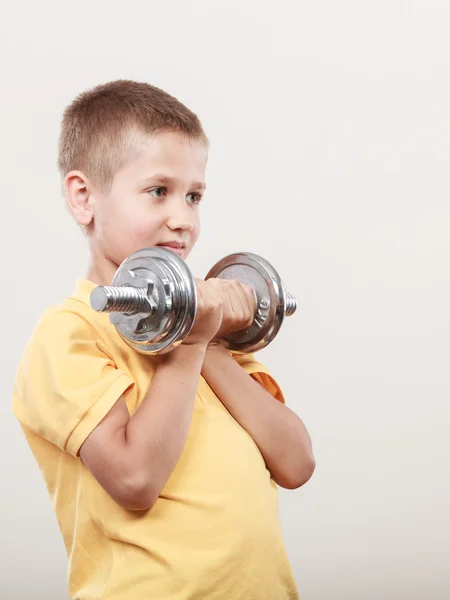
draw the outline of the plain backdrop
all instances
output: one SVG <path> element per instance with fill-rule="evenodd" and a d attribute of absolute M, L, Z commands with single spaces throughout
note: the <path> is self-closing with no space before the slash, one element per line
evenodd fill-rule
<path fill-rule="evenodd" d="M 65 600 L 67 563 L 61 538 L 42 477 L 10 408 L 13 381 L 20 356 L 41 312 L 71 292 L 76 278 L 85 274 L 87 255 L 85 241 L 65 209 L 55 163 L 59 124 L 64 107 L 81 91 L 110 79 L 125 78 L 151 82 L 176 96 L 199 115 L 211 140 L 208 188 L 202 210 L 202 235 L 188 263 L 198 277 L 223 255 L 240 250 L 258 252 L 274 264 L 298 302 L 298 313 L 286 321 L 277 339 L 257 357 L 268 365 L 282 384 L 289 404 L 305 422 L 313 439 L 317 468 L 309 484 L 295 491 L 280 491 L 280 510 L 288 553 L 303 600 L 442 600 L 450 598 L 450 520 L 449 437 L 450 415 L 449 155 L 450 145 L 450 2 L 433 0 L 216 1 L 152 2 L 42 2 L 5 3 L 0 20 L 0 140 L 2 359 L 0 423 L 1 493 L 0 597 L 4 600 Z"/>

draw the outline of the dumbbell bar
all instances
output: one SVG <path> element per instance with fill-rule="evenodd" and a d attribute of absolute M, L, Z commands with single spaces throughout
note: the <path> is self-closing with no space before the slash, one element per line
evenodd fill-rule
<path fill-rule="evenodd" d="M 197 293 L 195 281 L 185 262 L 172 251 L 159 247 L 141 249 L 131 255 L 120 265 L 110 286 L 98 286 L 93 290 L 90 300 L 92 308 L 98 312 L 110 312 L 110 319 L 123 339 L 132 347 L 145 354 L 166 353 L 181 343 L 192 329 L 197 311 Z M 257 351 L 271 342 L 278 332 L 285 316 L 291 316 L 296 311 L 296 299 L 286 291 L 276 270 L 263 258 L 251 253 L 236 253 L 226 257 L 213 266 L 205 278 L 235 279 L 252 286 L 255 292 L 257 310 L 252 326 L 223 338 L 222 342 L 228 349 L 244 353 Z"/>

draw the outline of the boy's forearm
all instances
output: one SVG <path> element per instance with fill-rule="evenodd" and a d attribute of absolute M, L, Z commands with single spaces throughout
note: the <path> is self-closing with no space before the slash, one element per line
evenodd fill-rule
<path fill-rule="evenodd" d="M 311 476 L 314 469 L 314 461 L 309 434 L 299 417 L 287 407 L 275 399 L 257 382 L 243 370 L 240 366 L 221 345 L 210 347 L 206 353 L 202 370 L 202 374 L 229 412 L 250 435 L 258 446 L 265 460 L 267 467 L 275 481 L 282 487 L 295 488 L 306 482 Z"/>
<path fill-rule="evenodd" d="M 202 364 L 205 356 L 206 346 L 185 346 L 181 345 L 164 357 L 157 367 L 150 387 L 140 406 L 129 420 L 125 432 L 127 445 L 140 466 L 139 470 L 147 493 L 156 500 L 177 463 L 186 441 L 191 421 L 196 393 Z"/>

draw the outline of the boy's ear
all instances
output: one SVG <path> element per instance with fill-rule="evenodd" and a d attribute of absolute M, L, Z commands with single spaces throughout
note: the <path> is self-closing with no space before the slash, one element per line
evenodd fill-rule
<path fill-rule="evenodd" d="M 71 171 L 66 176 L 64 181 L 65 195 L 67 205 L 70 212 L 79 224 L 86 226 L 90 224 L 93 218 L 93 209 L 91 199 L 91 192 L 88 178 L 80 171 Z"/>

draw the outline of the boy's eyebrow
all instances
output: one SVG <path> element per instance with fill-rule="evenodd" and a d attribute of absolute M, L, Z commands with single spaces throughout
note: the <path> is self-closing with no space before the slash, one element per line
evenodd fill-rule
<path fill-rule="evenodd" d="M 167 184 L 176 183 L 178 180 L 175 178 L 170 177 L 166 175 L 160 174 L 155 174 L 145 179 L 144 183 L 156 182 L 163 184 Z M 200 182 L 192 182 L 191 187 L 204 191 L 206 188 L 205 182 L 198 181 Z"/>

